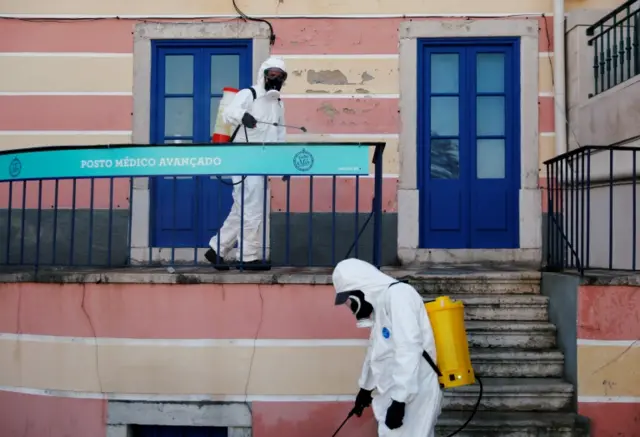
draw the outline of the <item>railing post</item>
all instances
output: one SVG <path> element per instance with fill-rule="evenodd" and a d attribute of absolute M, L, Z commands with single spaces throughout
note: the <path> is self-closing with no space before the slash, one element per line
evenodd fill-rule
<path fill-rule="evenodd" d="M 589 95 L 590 98 L 632 78 L 640 73 L 640 36 L 638 31 L 640 24 L 640 0 L 628 0 L 587 28 L 586 34 L 589 38 L 588 45 L 594 48 L 594 93 Z"/>
<path fill-rule="evenodd" d="M 553 213 L 552 198 L 551 190 L 552 186 L 552 174 L 550 169 L 551 165 L 546 162 L 545 166 L 547 178 L 547 231 L 546 239 L 547 255 L 547 267 L 552 267 L 552 240 L 553 242 L 552 233 L 552 220 L 551 218 Z"/>
<path fill-rule="evenodd" d="M 382 226 L 381 227 L 382 213 L 382 194 L 383 172 L 383 164 L 382 160 L 384 145 L 376 145 L 374 153 L 374 187 L 373 210 L 374 217 L 373 254 L 373 262 L 376 267 L 381 267 L 381 262 Z"/>

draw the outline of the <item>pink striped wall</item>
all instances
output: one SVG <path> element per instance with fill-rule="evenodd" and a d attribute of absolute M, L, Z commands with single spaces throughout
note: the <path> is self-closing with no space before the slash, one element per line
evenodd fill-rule
<path fill-rule="evenodd" d="M 9 198 L 11 198 L 11 209 L 29 208 L 54 209 L 56 205 L 60 209 L 85 209 L 90 208 L 93 200 L 93 209 L 129 209 L 129 201 L 130 189 L 129 178 L 113 178 L 113 189 L 109 179 L 94 179 L 92 189 L 90 179 L 77 179 L 74 191 L 73 180 L 67 179 L 58 181 L 57 194 L 55 181 L 30 181 L 25 183 L 21 182 L 7 183 L 0 183 L 0 208 L 7 208 L 9 204 Z M 26 185 L 25 201 L 23 206 L 23 197 Z M 75 206 L 74 202 L 74 192 L 75 194 Z"/>
<path fill-rule="evenodd" d="M 366 19 L 326 19 L 270 19 L 278 38 L 272 51 L 278 54 L 384 54 L 398 53 L 398 27 L 402 19 L 396 18 Z M 104 20 L 73 22 L 45 22 L 37 23 L 5 19 L 0 19 L 0 52 L 91 52 L 132 53 L 133 49 L 132 31 L 138 20 Z M 523 17 L 522 19 L 537 20 L 540 29 L 539 50 L 543 52 L 552 51 L 553 43 L 553 17 Z M 420 18 L 413 21 L 427 20 L 429 18 Z M 550 39 L 546 38 L 549 31 Z M 209 20 L 196 20 L 200 22 Z"/>
<path fill-rule="evenodd" d="M 253 437 L 330 437 L 345 419 L 353 404 L 348 402 L 255 402 L 252 409 L 254 414 L 253 425 Z M 354 417 L 341 429 L 340 434 L 346 437 L 373 437 L 377 435 L 377 427 L 376 422 L 369 407 L 361 418 Z"/>
<path fill-rule="evenodd" d="M 638 372 L 637 348 L 635 343 L 640 336 L 640 288 L 636 286 L 580 286 L 578 291 L 577 340 L 593 341 L 597 344 L 578 344 L 578 413 L 590 419 L 592 436 L 597 437 L 640 437 L 640 390 Z M 603 364 L 591 364 L 604 353 L 611 357 L 603 359 Z M 632 342 L 630 346 L 617 345 L 616 341 Z M 584 401 L 588 397 L 598 397 L 599 401 Z M 612 398 L 605 401 L 606 396 Z"/>
<path fill-rule="evenodd" d="M 0 96 L 0 130 L 46 130 L 59 131 L 112 130 L 132 130 L 132 96 Z M 397 28 L 402 19 L 273 19 L 273 23 L 278 39 L 272 51 L 277 54 L 397 54 L 398 40 Z M 133 45 L 132 32 L 137 20 L 106 20 L 71 22 L 30 22 L 0 19 L 0 52 L 73 52 L 132 53 Z M 399 130 L 398 99 L 288 99 L 287 104 L 288 122 L 293 125 L 304 125 L 312 133 L 345 134 L 397 134 Z M 318 179 L 315 183 L 313 209 L 317 212 L 332 212 L 331 181 Z M 353 211 L 355 206 L 355 180 L 340 178 L 340 188 L 336 202 L 338 212 Z M 550 132 L 554 130 L 554 103 L 552 97 L 542 96 L 539 100 L 539 132 Z M 290 206 L 292 212 L 309 211 L 308 181 L 295 181 Z M 522 17 L 527 20 L 537 20 L 540 29 L 539 52 L 553 50 L 552 17 Z M 383 207 L 387 212 L 395 212 L 397 208 L 396 194 L 397 179 L 389 178 L 384 180 Z M 279 178 L 274 178 L 272 185 L 272 211 L 286 211 L 286 191 Z M 128 184 L 123 180 L 116 184 L 113 199 L 116 208 L 128 208 Z M 359 206 L 361 212 L 369 211 L 373 193 L 371 181 L 362 179 Z M 95 196 L 94 207 L 105 208 L 109 206 L 109 196 L 104 194 L 107 185 L 103 182 L 96 182 L 102 196 Z M 78 192 L 77 207 L 86 208 L 89 204 L 88 189 L 83 181 Z M 27 207 L 37 207 L 38 197 L 36 184 L 30 184 L 27 197 Z M 72 196 L 70 188 L 60 189 L 59 207 L 69 208 Z M 43 204 L 53 208 L 53 187 L 46 182 L 43 189 Z M 15 186 L 11 207 L 22 207 L 21 188 Z M 0 186 L 0 207 L 8 205 L 8 186 Z"/>
<path fill-rule="evenodd" d="M 119 131 L 132 129 L 132 121 L 133 101 L 131 96 L 0 96 L 0 130 L 51 130 L 55 131 L 92 130 L 102 131 L 113 130 Z"/>
<path fill-rule="evenodd" d="M 59 437 L 104 437 L 106 433 L 107 406 L 105 401 L 96 399 L 80 399 L 26 394 L 0 391 L 0 429 L 3 437 L 42 437 L 46 436 Z M 257 437 L 327 437 L 332 435 L 345 418 L 352 406 L 352 402 L 252 402 L 253 423 L 252 436 Z M 377 428 L 371 409 L 367 409 L 361 418 L 354 417 L 340 430 L 343 435 L 353 437 L 375 437 Z"/>
<path fill-rule="evenodd" d="M 260 326 L 258 339 L 368 339 L 366 330 L 356 328 L 349 310 L 342 311 L 333 305 L 333 286 L 307 285 L 203 284 L 184 286 L 177 292 L 174 284 L 49 284 L 15 283 L 3 285 L 0 295 L 0 332 L 31 334 L 63 336 L 157 339 L 209 339 L 254 338 Z M 82 302 L 92 322 L 96 334 L 87 322 Z"/>
<path fill-rule="evenodd" d="M 2 437 L 43 437 L 47 436 L 56 437 L 66 436 L 73 437 L 104 437 L 106 433 L 106 402 L 102 400 L 68 398 L 33 395 L 0 391 L 0 429 Z"/>
<path fill-rule="evenodd" d="M 581 286 L 579 290 L 578 305 L 578 338 L 590 340 L 623 340 L 638 339 L 640 335 L 640 288 L 636 286 Z"/>
<path fill-rule="evenodd" d="M 92 188 L 90 180 L 77 179 L 74 191 L 73 180 L 59 180 L 56 194 L 55 181 L 46 181 L 14 182 L 10 187 L 10 183 L 0 183 L 0 209 L 11 207 L 13 209 L 30 208 L 47 210 L 52 209 L 90 209 L 129 209 L 130 178 L 114 178 L 112 188 L 109 179 L 95 179 Z M 310 179 L 305 177 L 293 177 L 290 182 L 288 211 L 292 213 L 325 212 L 351 213 L 356 211 L 356 191 L 358 191 L 358 212 L 371 212 L 374 179 L 370 177 L 361 177 L 357 183 L 355 178 L 336 177 L 335 192 L 333 186 L 333 177 L 316 177 L 313 182 L 313 203 L 310 205 Z M 271 193 L 271 212 L 287 212 L 287 184 L 279 177 L 269 178 Z M 398 177 L 383 179 L 382 207 L 384 212 L 397 212 L 397 191 Z M 23 192 L 26 184 L 26 194 L 23 205 Z M 335 194 L 335 210 L 332 202 Z"/>

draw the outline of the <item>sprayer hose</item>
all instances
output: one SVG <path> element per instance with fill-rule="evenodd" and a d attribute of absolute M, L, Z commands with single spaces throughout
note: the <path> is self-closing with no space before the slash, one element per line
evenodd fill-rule
<path fill-rule="evenodd" d="M 455 431 L 446 437 L 452 437 L 456 435 L 464 429 L 471 421 L 477 412 L 479 408 L 483 393 L 483 385 L 480 378 L 476 375 L 476 379 L 478 383 L 480 388 L 478 398 L 475 405 L 473 410 L 470 416 L 464 424 Z"/>

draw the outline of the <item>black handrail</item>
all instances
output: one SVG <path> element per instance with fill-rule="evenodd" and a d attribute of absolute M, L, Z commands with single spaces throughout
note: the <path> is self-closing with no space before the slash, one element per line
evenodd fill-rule
<path fill-rule="evenodd" d="M 588 41 L 589 47 L 594 47 L 593 62 L 594 91 L 589 94 L 590 98 L 622 83 L 640 74 L 640 0 L 629 0 L 615 9 L 592 25 L 587 28 L 586 35 L 591 37 Z"/>
<path fill-rule="evenodd" d="M 613 144 L 608 146 L 588 146 L 579 148 L 545 161 L 547 176 L 547 200 L 546 269 L 553 271 L 576 269 L 582 276 L 589 269 L 625 270 L 638 271 L 640 267 L 638 262 L 639 244 L 638 224 L 640 197 L 640 147 Z"/>
<path fill-rule="evenodd" d="M 593 36 L 596 28 L 604 24 L 609 20 L 614 17 L 619 13 L 624 11 L 632 5 L 638 2 L 638 0 L 629 0 L 618 7 L 587 28 L 587 36 Z"/>

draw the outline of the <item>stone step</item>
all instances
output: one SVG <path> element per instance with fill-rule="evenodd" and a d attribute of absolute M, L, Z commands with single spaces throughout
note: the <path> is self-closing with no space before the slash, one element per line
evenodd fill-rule
<path fill-rule="evenodd" d="M 564 358 L 563 353 L 557 350 L 544 350 L 498 349 L 478 348 L 480 349 L 471 349 L 471 359 L 474 372 L 482 377 L 562 377 L 563 371 Z"/>
<path fill-rule="evenodd" d="M 530 294 L 532 295 L 446 295 L 452 299 L 459 300 L 463 302 L 465 310 L 465 320 L 494 320 L 517 321 L 548 321 L 548 297 L 544 296 Z M 438 295 L 423 295 L 424 302 L 436 299 Z"/>
<path fill-rule="evenodd" d="M 509 412 L 494 412 L 478 411 L 472 420 L 456 437 L 586 437 L 590 435 L 577 415 L 573 413 Z M 438 419 L 436 430 L 436 437 L 447 437 L 465 423 L 472 412 L 456 412 L 444 411 Z"/>
<path fill-rule="evenodd" d="M 553 324 L 546 322 L 517 322 L 475 321 L 469 321 L 465 323 L 470 348 L 504 348 L 535 349 L 551 349 L 556 347 L 556 329 Z"/>
<path fill-rule="evenodd" d="M 427 270 L 423 271 L 396 269 L 388 272 L 398 279 L 407 280 L 420 292 L 427 295 L 488 294 L 540 294 L 541 272 L 529 271 L 501 272 L 494 271 L 474 272 L 467 272 L 454 269 L 448 270 Z"/>
<path fill-rule="evenodd" d="M 480 410 L 511 411 L 560 411 L 569 409 L 572 404 L 573 386 L 559 378 L 482 378 L 483 388 L 483 394 L 480 406 Z M 478 399 L 479 389 L 479 384 L 444 390 L 445 399 L 443 405 L 444 410 L 467 410 L 473 408 Z"/>

